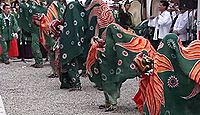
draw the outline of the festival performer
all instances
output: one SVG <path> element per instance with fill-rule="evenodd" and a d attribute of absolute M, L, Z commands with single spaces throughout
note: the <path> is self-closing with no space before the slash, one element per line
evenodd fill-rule
<path fill-rule="evenodd" d="M 60 88 L 63 89 L 63 88 L 73 90 L 80 90 L 81 88 L 80 78 L 81 74 L 79 70 L 83 69 L 82 68 L 83 62 L 82 64 L 83 59 L 82 54 L 83 56 L 83 43 L 85 39 L 84 40 L 86 26 L 85 13 L 84 7 L 77 1 L 73 2 L 71 2 L 66 6 L 65 13 L 63 17 L 64 18 L 63 29 L 63 33 L 61 34 L 60 43 L 60 52 L 61 74 L 60 78 L 61 84 Z"/>
<path fill-rule="evenodd" d="M 46 12 L 47 9 L 41 6 L 40 6 L 38 1 L 26 0 L 20 4 L 20 10 L 18 18 L 18 22 L 20 27 L 28 32 L 30 32 L 32 37 L 31 48 L 32 46 L 32 53 L 34 57 L 35 61 L 35 64 L 31 65 L 32 67 L 37 68 L 42 68 L 43 66 L 43 61 L 42 54 L 40 48 L 39 40 L 40 36 L 39 27 L 37 27 L 34 23 L 33 25 L 32 18 L 33 14 L 39 13 L 43 13 Z"/>
<path fill-rule="evenodd" d="M 11 63 L 9 61 L 8 52 L 10 48 L 10 42 L 14 39 L 12 38 L 16 38 L 18 37 L 17 32 L 19 31 L 19 27 L 16 20 L 14 15 L 12 13 L 11 15 L 10 9 L 10 5 L 8 4 L 4 4 L 3 7 L 3 13 L 0 14 L 0 40 L 3 51 L 2 52 L 1 59 L 3 63 L 7 64 Z"/>
<path fill-rule="evenodd" d="M 106 39 L 106 32 L 108 25 L 116 21 L 115 20 L 112 10 L 109 7 L 104 1 L 100 0 L 87 0 L 85 4 L 86 4 L 86 6 L 85 8 L 88 15 L 86 16 L 88 25 L 88 29 L 86 29 L 86 34 L 84 42 L 84 50 L 83 55 L 87 55 L 83 57 L 85 57 L 86 58 L 90 49 L 90 48 L 95 47 L 96 49 L 97 50 L 104 51 L 104 48 L 98 48 L 95 46 L 87 47 L 94 44 L 92 43 L 94 42 L 101 41 L 102 45 L 103 46 Z M 101 81 L 99 76 L 93 76 L 93 77 L 89 75 L 89 80 L 96 84 L 95 85 L 94 88 L 95 86 L 98 90 L 102 90 L 102 89 L 98 83 Z"/>
<path fill-rule="evenodd" d="M 51 68 L 52 66 L 53 73 L 48 75 L 49 78 L 55 78 L 59 76 L 59 67 L 60 69 L 59 60 L 59 55 L 60 51 L 59 46 L 60 35 L 62 32 L 63 27 L 62 25 L 63 21 L 62 16 L 63 18 L 64 8 L 59 1 L 53 1 L 52 2 L 48 7 L 47 12 L 46 14 L 42 13 L 40 13 L 33 15 L 32 19 L 34 23 L 35 24 L 40 27 L 40 38 L 44 38 L 42 40 L 43 47 L 44 46 L 48 52 L 48 54 L 50 58 L 50 62 Z"/>
<path fill-rule="evenodd" d="M 79 77 L 84 74 L 85 68 L 85 64 L 91 41 L 95 39 L 101 39 L 102 43 L 105 39 L 106 33 L 106 29 L 109 24 L 115 21 L 111 10 L 107 5 L 106 3 L 101 0 L 87 0 L 85 4 L 86 7 L 84 7 L 77 1 L 69 3 L 65 10 L 63 27 L 64 26 L 63 32 L 61 35 L 61 40 L 60 38 L 61 46 L 61 62 L 62 66 L 61 83 L 61 88 L 63 88 L 80 89 L 81 87 L 80 78 Z M 94 82 L 94 80 L 99 80 L 94 77 L 93 76 L 90 80 Z M 67 15 L 76 15 L 71 17 Z"/>
<path fill-rule="evenodd" d="M 21 61 L 25 62 L 25 59 L 31 59 L 33 57 L 31 47 L 31 42 L 32 36 L 31 38 L 31 33 L 30 33 L 26 31 L 22 28 L 20 28 L 20 31 L 18 33 L 17 45 L 14 47 L 19 46 L 16 48 L 18 48 L 18 58 L 22 60 Z M 18 23 L 19 7 L 19 1 L 17 0 L 13 1 L 11 4 L 12 8 L 12 12 L 15 16 L 16 20 L 17 18 L 17 23 Z M 16 54 L 17 54 L 16 52 L 13 52 L 16 50 L 12 51 L 13 53 L 8 56 L 12 55 L 17 56 Z M 15 49 L 13 48 L 9 50 Z"/>

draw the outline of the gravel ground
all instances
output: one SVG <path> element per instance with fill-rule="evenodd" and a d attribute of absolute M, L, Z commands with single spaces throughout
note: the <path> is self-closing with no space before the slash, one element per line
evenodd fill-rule
<path fill-rule="evenodd" d="M 82 86 L 82 91 L 74 91 L 70 92 L 65 89 L 59 89 L 60 83 L 58 78 L 50 79 L 45 76 L 50 73 L 51 69 L 48 63 L 43 67 L 45 68 L 37 69 L 29 66 L 34 63 L 31 59 L 26 63 L 15 60 L 13 60 L 10 65 L 6 65 L 0 62 L 0 94 L 2 97 L 5 108 L 7 115 L 139 115 L 138 111 L 135 108 L 135 104 L 132 100 L 132 98 L 136 93 L 138 89 L 138 79 L 127 80 L 123 85 L 121 92 L 121 96 L 118 102 L 118 107 L 116 111 L 112 112 L 104 112 L 104 110 L 97 109 L 99 105 L 104 103 L 104 97 L 102 92 L 98 91 L 94 88 L 92 83 L 90 82 L 88 78 L 81 78 Z"/>

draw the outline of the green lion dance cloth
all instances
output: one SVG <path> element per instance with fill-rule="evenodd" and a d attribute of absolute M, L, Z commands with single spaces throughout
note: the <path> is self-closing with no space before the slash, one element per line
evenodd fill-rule
<path fill-rule="evenodd" d="M 85 30 L 86 26 L 85 13 L 84 7 L 77 1 L 76 2 L 72 2 L 67 5 L 65 10 L 63 26 L 63 32 L 61 35 L 60 43 L 61 59 L 60 57 L 61 65 L 61 75 L 60 79 L 61 83 L 61 87 L 59 88 L 65 88 L 69 89 L 70 88 L 81 89 L 80 76 L 79 69 L 81 69 L 83 64 L 83 63 L 79 61 L 82 61 L 82 56 L 83 50 L 84 50 L 82 46 L 84 42 Z"/>
<path fill-rule="evenodd" d="M 114 18 L 111 11 L 107 5 L 101 0 L 87 0 L 86 3 L 86 7 L 84 7 L 78 2 L 72 2 L 68 4 L 65 11 L 64 20 L 63 27 L 64 25 L 63 33 L 61 36 L 61 41 L 60 39 L 62 49 L 61 50 L 61 61 L 62 67 L 61 84 L 61 88 L 79 88 L 81 87 L 80 78 L 78 78 L 82 75 L 77 71 L 81 70 L 85 70 L 84 64 L 86 61 L 87 54 L 89 50 L 91 38 L 95 37 L 94 36 L 102 38 L 100 39 L 105 39 L 105 31 L 107 27 L 110 23 L 114 22 Z"/>
<path fill-rule="evenodd" d="M 137 51 L 139 52 L 133 53 L 121 47 L 120 43 L 127 43 L 132 42 L 130 41 L 138 38 L 138 36 L 124 29 L 118 25 L 116 24 L 110 24 L 107 29 L 106 33 L 105 44 L 105 48 L 100 48 L 103 46 L 99 46 L 98 41 L 93 43 L 90 49 L 87 60 L 87 66 L 86 64 L 87 71 L 91 76 L 93 78 L 93 82 L 103 89 L 103 90 L 105 97 L 105 105 L 101 105 L 100 108 L 105 108 L 107 112 L 108 111 L 114 110 L 116 108 L 117 100 L 120 96 L 120 89 L 123 82 L 130 78 L 134 78 L 140 75 L 141 74 L 133 62 L 133 58 L 141 51 L 142 51 L 142 46 L 140 46 L 140 47 L 136 44 L 140 50 Z M 140 43 L 140 41 L 136 41 L 136 43 Z"/>
<path fill-rule="evenodd" d="M 109 24 L 115 22 L 115 20 L 113 14 L 111 10 L 107 4 L 101 0 L 87 0 L 85 10 L 86 8 L 87 17 L 88 29 L 86 31 L 86 36 L 85 45 L 88 46 L 89 46 L 91 42 L 91 38 L 94 39 L 99 39 L 103 41 L 105 40 L 106 34 L 106 30 Z M 97 88 L 100 89 L 101 89 L 99 85 L 97 84 L 96 84 L 95 80 L 98 80 L 98 78 L 89 76 L 90 80 L 90 81 L 94 82 Z M 84 47 L 84 52 L 83 52 L 85 59 L 85 61 L 90 47 Z"/>
<path fill-rule="evenodd" d="M 60 74 L 59 55 L 60 53 L 59 46 L 60 35 L 62 32 L 63 26 L 62 28 L 63 18 L 64 9 L 62 5 L 57 1 L 53 1 L 48 7 L 47 12 L 46 14 L 42 13 L 43 14 L 37 14 L 32 17 L 33 20 L 34 18 L 34 21 L 38 20 L 40 24 L 39 23 L 40 30 L 41 42 L 48 52 L 50 59 L 50 64 L 52 68 L 53 72 L 54 73 L 47 77 L 53 78 L 56 77 Z"/>
<path fill-rule="evenodd" d="M 164 38 L 159 47 L 158 52 L 153 48 L 149 41 L 139 36 L 133 34 L 123 29 L 117 24 L 111 24 L 107 29 L 107 35 L 105 41 L 105 48 L 102 50 L 101 46 L 99 47 L 98 41 L 93 43 L 88 55 L 87 66 L 87 71 L 92 77 L 96 77 L 95 83 L 102 87 L 105 95 L 105 105 L 100 106 L 106 108 L 106 111 L 113 110 L 115 105 L 117 104 L 117 99 L 119 98 L 121 85 L 126 79 L 135 77 L 140 75 L 140 87 L 138 93 L 134 96 L 133 100 L 135 101 L 138 108 L 141 113 L 145 112 L 145 114 L 157 115 L 162 114 L 169 114 L 180 115 L 178 114 L 189 115 L 187 114 L 195 115 L 199 113 L 198 107 L 199 89 L 199 61 L 200 57 L 199 53 L 199 48 L 200 41 L 195 41 L 190 44 L 187 48 L 183 47 L 177 36 L 173 34 L 169 34 Z M 147 68 L 141 69 L 140 65 L 149 66 L 144 64 L 149 61 L 143 61 L 144 56 L 138 55 L 143 51 L 147 52 L 147 54 L 154 62 L 152 69 L 148 69 L 148 74 L 145 73 Z"/>
<path fill-rule="evenodd" d="M 199 94 L 200 90 L 199 81 L 199 72 L 200 48 L 200 41 L 197 40 L 192 42 L 188 47 L 184 47 L 181 42 L 175 34 L 167 34 L 161 42 L 158 48 L 158 52 L 148 53 L 149 54 L 155 54 L 152 56 L 154 63 L 153 74 L 147 76 L 143 76 L 140 82 L 140 89 L 136 95 L 133 99 L 136 103 L 138 107 L 140 112 L 147 114 L 156 115 L 162 114 L 179 115 L 196 115 L 200 112 L 198 108 L 199 104 L 197 100 L 199 100 Z M 130 49 L 127 46 L 123 48 Z M 147 47 L 143 49 L 147 51 Z"/>

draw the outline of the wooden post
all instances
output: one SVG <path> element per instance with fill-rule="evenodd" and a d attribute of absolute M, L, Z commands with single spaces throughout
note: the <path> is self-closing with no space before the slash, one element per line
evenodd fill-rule
<path fill-rule="evenodd" d="M 152 1 L 154 0 L 146 0 L 146 16 L 148 19 L 151 15 L 151 9 Z"/>

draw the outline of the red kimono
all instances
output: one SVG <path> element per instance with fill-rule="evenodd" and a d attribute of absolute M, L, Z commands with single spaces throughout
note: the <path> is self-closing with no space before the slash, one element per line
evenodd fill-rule
<path fill-rule="evenodd" d="M 11 39 L 10 46 L 10 48 L 8 53 L 9 57 L 18 57 L 19 55 L 18 47 L 17 43 L 17 39 L 15 37 L 12 41 Z"/>

